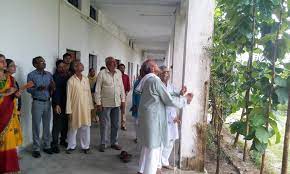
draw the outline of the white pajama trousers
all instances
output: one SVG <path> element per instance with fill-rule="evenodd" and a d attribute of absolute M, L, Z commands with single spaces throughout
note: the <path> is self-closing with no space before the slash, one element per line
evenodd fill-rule
<path fill-rule="evenodd" d="M 165 146 L 161 145 L 161 154 L 159 163 L 158 168 L 161 169 L 163 165 L 164 166 L 169 166 L 169 158 L 172 152 L 174 146 L 174 142 L 176 141 L 172 140 L 171 140 L 168 145 L 169 146 Z"/>
<path fill-rule="evenodd" d="M 141 154 L 139 162 L 139 172 L 145 174 L 156 174 L 158 166 L 160 162 L 160 156 L 161 152 L 160 147 L 158 148 L 148 148 L 144 146 L 142 146 Z"/>
<path fill-rule="evenodd" d="M 90 143 L 90 127 L 88 126 L 83 126 L 77 129 L 69 129 L 68 132 L 67 137 L 68 145 L 67 149 L 75 149 L 77 144 L 76 142 L 76 138 L 78 131 L 79 133 L 81 148 L 84 149 L 89 149 Z"/>

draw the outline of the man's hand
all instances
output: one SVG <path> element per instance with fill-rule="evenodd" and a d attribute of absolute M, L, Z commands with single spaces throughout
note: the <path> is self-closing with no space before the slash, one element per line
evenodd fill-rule
<path fill-rule="evenodd" d="M 56 85 L 54 81 L 52 80 L 49 85 L 50 90 L 54 91 L 56 89 Z"/>
<path fill-rule="evenodd" d="M 125 102 L 121 102 L 121 107 L 120 105 L 121 113 L 121 114 L 125 114 Z"/>
<path fill-rule="evenodd" d="M 188 93 L 185 97 L 187 98 L 187 104 L 190 104 L 193 98 L 193 94 L 192 93 Z"/>
<path fill-rule="evenodd" d="M 34 87 L 35 85 L 33 81 L 29 81 L 29 83 L 28 81 L 25 87 L 28 89 Z M 24 89 L 23 88 L 23 90 L 24 90 Z"/>
<path fill-rule="evenodd" d="M 49 90 L 51 97 L 52 95 L 56 89 L 56 85 L 54 81 L 52 80 L 49 85 Z"/>
<path fill-rule="evenodd" d="M 58 105 L 55 106 L 55 111 L 57 114 L 61 114 L 61 107 Z"/>
<path fill-rule="evenodd" d="M 102 112 L 103 108 L 102 110 L 102 105 L 97 105 L 96 108 L 98 112 Z"/>
<path fill-rule="evenodd" d="M 18 90 L 19 91 L 15 92 L 14 96 L 15 94 L 15 97 L 19 98 L 21 95 L 22 91 Z"/>
<path fill-rule="evenodd" d="M 40 87 L 39 85 L 36 89 L 39 91 L 43 91 L 46 90 L 46 86 L 42 85 Z"/>
<path fill-rule="evenodd" d="M 138 109 L 137 105 L 133 105 L 131 109 L 132 112 L 137 112 L 138 110 Z"/>
<path fill-rule="evenodd" d="M 67 114 L 68 120 L 71 121 L 72 119 L 72 114 Z"/>
<path fill-rule="evenodd" d="M 181 122 L 181 120 L 179 116 L 175 117 L 175 119 L 173 121 L 174 123 L 178 123 L 179 125 Z"/>
<path fill-rule="evenodd" d="M 17 90 L 17 89 L 13 87 L 8 89 L 7 89 L 3 95 L 4 96 L 9 96 L 15 93 Z"/>
<path fill-rule="evenodd" d="M 180 95 L 183 96 L 187 91 L 187 87 L 185 86 L 184 85 L 180 91 Z"/>

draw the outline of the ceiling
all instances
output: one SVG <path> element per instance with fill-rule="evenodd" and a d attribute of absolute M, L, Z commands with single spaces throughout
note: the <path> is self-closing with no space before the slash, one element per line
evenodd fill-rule
<path fill-rule="evenodd" d="M 165 50 L 167 49 L 174 23 L 174 13 L 176 8 L 180 1 L 181 0 L 91 0 L 91 3 L 99 9 L 116 24 L 128 35 L 130 39 L 133 39 L 136 45 L 143 50 Z"/>

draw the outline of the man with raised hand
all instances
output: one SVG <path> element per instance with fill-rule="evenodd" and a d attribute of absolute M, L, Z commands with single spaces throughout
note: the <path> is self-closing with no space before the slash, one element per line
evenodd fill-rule
<path fill-rule="evenodd" d="M 141 93 L 141 99 L 140 104 L 138 110 L 139 118 L 139 122 L 138 137 L 142 146 L 142 149 L 139 164 L 139 169 L 138 173 L 151 174 L 159 173 L 162 172 L 157 170 L 161 156 L 161 146 L 168 146 L 168 128 L 166 112 L 166 106 L 172 106 L 176 107 L 181 108 L 185 106 L 191 102 L 193 95 L 189 92 L 184 98 L 183 96 L 177 97 L 172 97 L 167 91 L 166 87 L 157 75 L 160 73 L 160 69 L 154 60 L 148 59 L 142 64 L 141 69 L 144 75 L 136 89 L 137 92 Z"/>

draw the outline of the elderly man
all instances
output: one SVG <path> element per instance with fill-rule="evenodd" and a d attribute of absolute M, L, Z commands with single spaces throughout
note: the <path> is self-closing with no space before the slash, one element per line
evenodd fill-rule
<path fill-rule="evenodd" d="M 69 154 L 76 149 L 76 137 L 78 130 L 80 134 L 80 139 L 81 147 L 84 153 L 88 153 L 90 144 L 90 135 L 91 115 L 91 111 L 94 107 L 92 100 L 91 94 L 89 81 L 87 77 L 82 74 L 84 67 L 82 63 L 79 62 L 74 64 L 74 70 L 75 74 L 68 80 L 67 85 L 67 95 L 66 112 L 69 116 L 69 128 L 67 137 L 68 141 L 67 153 Z"/>
<path fill-rule="evenodd" d="M 157 170 L 160 159 L 161 145 L 168 146 L 167 124 L 168 120 L 167 119 L 165 110 L 166 106 L 174 106 L 180 108 L 184 107 L 186 104 L 191 102 L 193 95 L 190 93 L 185 96 L 177 97 L 172 97 L 167 91 L 166 87 L 157 75 L 161 71 L 157 65 L 153 60 L 149 59 L 150 60 L 145 61 L 141 67 L 141 69 L 145 76 L 142 79 L 136 89 L 137 91 L 141 93 L 141 99 L 138 111 L 140 121 L 138 133 L 139 132 L 140 143 L 142 147 L 141 155 L 139 163 L 139 169 L 138 173 L 149 174 L 155 174 Z"/>
<path fill-rule="evenodd" d="M 112 57 L 106 57 L 105 61 L 107 69 L 100 71 L 97 78 L 95 98 L 96 103 L 98 112 L 102 112 L 100 119 L 100 126 L 101 144 L 99 150 L 100 152 L 104 152 L 106 147 L 107 141 L 107 130 L 109 125 L 109 121 L 111 121 L 111 148 L 117 150 L 121 150 L 121 148 L 118 144 L 117 138 L 118 136 L 120 110 L 121 108 L 121 113 L 125 113 L 125 93 L 123 84 L 122 79 L 122 74 L 116 67 L 116 60 Z"/>
<path fill-rule="evenodd" d="M 167 118 L 168 132 L 167 132 L 169 143 L 168 141 L 168 146 L 162 146 L 161 149 L 161 159 L 158 167 L 159 169 L 163 168 L 171 170 L 174 169 L 169 163 L 169 158 L 171 153 L 174 146 L 175 140 L 179 139 L 178 127 L 178 123 L 180 123 L 180 119 L 177 115 L 177 108 L 175 107 L 170 106 L 166 106 L 166 114 Z M 169 83 L 170 75 L 170 70 L 165 66 L 161 66 L 160 68 L 161 72 L 159 75 L 160 78 L 166 87 L 168 93 L 172 96 L 179 97 L 179 96 L 183 96 L 186 91 L 186 87 L 183 87 L 180 91 L 176 88 L 175 88 L 173 84 Z"/>

